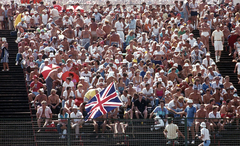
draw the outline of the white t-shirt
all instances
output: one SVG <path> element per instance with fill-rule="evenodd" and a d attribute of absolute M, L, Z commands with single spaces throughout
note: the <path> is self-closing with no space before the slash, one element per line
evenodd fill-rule
<path fill-rule="evenodd" d="M 66 100 L 68 99 L 67 93 L 66 89 L 63 93 L 63 99 Z M 71 91 L 69 97 L 72 96 L 74 97 L 74 93 L 75 92 Z"/>
<path fill-rule="evenodd" d="M 174 101 L 175 100 L 171 100 L 168 104 L 168 107 L 171 109 L 175 106 Z"/>
<path fill-rule="evenodd" d="M 150 95 L 153 94 L 153 88 L 151 86 L 150 88 L 147 92 L 147 89 L 145 87 L 142 91 L 142 93 L 146 95 Z"/>
<path fill-rule="evenodd" d="M 210 140 L 209 131 L 208 129 L 204 128 L 202 128 L 201 131 L 201 135 L 204 135 L 202 139 L 202 141 Z"/>
<path fill-rule="evenodd" d="M 76 111 L 76 115 L 73 111 L 70 115 L 70 118 L 81 118 L 82 117 L 82 113 L 78 111 L 77 113 Z M 73 122 L 77 122 L 81 120 L 82 119 L 72 119 L 75 121 Z"/>
<path fill-rule="evenodd" d="M 48 14 L 42 14 L 41 18 L 42 16 L 42 22 L 45 26 L 47 24 L 48 18 Z"/>
<path fill-rule="evenodd" d="M 83 72 L 81 72 L 81 76 L 85 77 L 85 81 L 88 82 L 90 82 L 91 72 L 89 70 L 87 73 Z"/>
<path fill-rule="evenodd" d="M 240 73 L 240 62 L 239 61 L 236 65 L 237 67 L 237 71 L 239 75 Z"/>
<path fill-rule="evenodd" d="M 115 27 L 117 31 L 123 31 L 123 28 L 124 26 L 122 22 L 117 21 L 115 24 Z"/>
<path fill-rule="evenodd" d="M 128 100 L 126 95 L 125 97 L 123 93 L 121 96 L 121 98 L 123 102 L 127 102 Z"/>
<path fill-rule="evenodd" d="M 73 99 L 70 106 L 71 107 L 73 107 L 75 105 L 75 101 Z M 67 107 L 66 104 L 69 104 L 69 100 L 67 100 L 64 105 L 65 109 Z"/>
<path fill-rule="evenodd" d="M 179 136 L 177 134 L 178 126 L 176 124 L 170 123 L 172 124 L 168 124 L 165 128 L 166 131 L 167 129 L 167 138 L 170 139 L 175 139 Z"/>
<path fill-rule="evenodd" d="M 216 117 L 213 113 L 213 111 L 209 113 L 209 118 L 221 118 L 220 112 L 216 112 Z"/>
<path fill-rule="evenodd" d="M 64 86 L 66 91 L 67 89 L 67 87 L 72 87 L 70 88 L 74 87 L 74 85 L 73 81 L 70 81 L 68 85 L 66 82 L 67 81 L 64 81 L 63 86 L 63 88 Z"/>
<path fill-rule="evenodd" d="M 221 41 L 223 36 L 224 36 L 222 31 L 220 29 L 219 31 L 215 30 L 214 30 L 212 34 L 213 38 L 214 36 L 214 41 Z"/>

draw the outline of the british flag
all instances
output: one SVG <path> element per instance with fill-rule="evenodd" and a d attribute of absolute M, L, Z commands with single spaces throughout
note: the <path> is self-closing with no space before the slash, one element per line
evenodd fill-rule
<path fill-rule="evenodd" d="M 116 92 L 115 84 L 113 82 L 109 85 L 103 90 L 101 91 L 93 97 L 91 99 L 86 105 L 85 108 L 88 114 L 86 117 L 86 121 L 88 121 L 90 119 L 94 119 L 100 116 L 105 114 L 110 111 L 122 105 L 122 101 L 120 100 L 118 95 Z"/>

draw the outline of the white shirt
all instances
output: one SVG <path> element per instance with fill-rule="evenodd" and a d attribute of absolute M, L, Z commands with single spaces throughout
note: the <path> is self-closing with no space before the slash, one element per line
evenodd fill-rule
<path fill-rule="evenodd" d="M 212 34 L 213 38 L 214 36 L 214 41 L 222 41 L 222 37 L 224 36 L 222 31 L 220 29 L 219 31 L 215 30 L 214 30 Z"/>
<path fill-rule="evenodd" d="M 67 91 L 65 90 L 63 93 L 63 99 L 66 100 L 68 99 Z M 74 97 L 74 92 L 72 90 L 69 95 L 69 97 L 72 96 Z"/>
<path fill-rule="evenodd" d="M 170 123 L 172 124 L 168 124 L 165 129 L 167 132 L 167 138 L 170 139 L 174 139 L 178 137 L 177 133 L 178 127 L 176 124 Z"/>
<path fill-rule="evenodd" d="M 174 107 L 175 106 L 174 101 L 175 100 L 171 100 L 168 105 L 168 106 L 170 109 Z"/>
<path fill-rule="evenodd" d="M 189 44 L 190 44 L 192 48 L 193 46 L 196 41 L 196 39 L 195 38 L 191 39 L 189 38 L 186 40 L 189 40 Z"/>
<path fill-rule="evenodd" d="M 123 31 L 123 23 L 118 21 L 115 23 L 116 32 L 117 31 Z"/>
<path fill-rule="evenodd" d="M 201 131 L 201 135 L 203 135 L 202 141 L 210 140 L 209 130 L 205 128 L 202 128 Z"/>
<path fill-rule="evenodd" d="M 52 64 L 56 64 L 56 59 L 54 57 L 53 60 L 50 60 L 50 58 L 47 60 L 49 61 L 49 65 Z"/>
<path fill-rule="evenodd" d="M 74 98 L 71 103 L 72 104 L 68 106 L 73 107 L 75 104 Z M 65 109 L 67 106 L 68 103 L 69 105 L 69 100 L 67 100 L 64 105 Z"/>
<path fill-rule="evenodd" d="M 85 24 L 88 25 L 91 23 L 91 18 L 86 18 L 84 21 Z"/>
<path fill-rule="evenodd" d="M 66 82 L 66 80 L 63 84 L 63 88 L 64 86 L 66 91 L 67 89 L 67 87 L 72 87 L 70 88 L 74 87 L 74 85 L 73 81 L 70 81 L 68 85 Z"/>
<path fill-rule="evenodd" d="M 48 14 L 42 14 L 41 18 L 42 16 L 42 22 L 45 26 L 47 24 L 48 18 Z"/>
<path fill-rule="evenodd" d="M 142 91 L 142 93 L 145 95 L 149 95 L 153 94 L 153 88 L 151 86 L 149 90 L 148 91 L 145 87 Z"/>
<path fill-rule="evenodd" d="M 74 119 L 77 118 L 81 118 L 82 117 L 82 113 L 78 111 L 77 110 L 76 115 L 73 111 L 70 115 L 70 118 L 73 118 L 74 122 L 77 122 L 81 120 L 82 119 Z"/>
<path fill-rule="evenodd" d="M 125 96 L 124 95 L 123 93 L 121 96 L 121 98 L 123 102 L 127 102 L 128 101 L 127 96 L 129 95 Z"/>
<path fill-rule="evenodd" d="M 221 118 L 220 112 L 216 112 L 216 117 L 213 113 L 213 111 L 209 113 L 209 118 Z"/>
<path fill-rule="evenodd" d="M 202 62 L 202 64 L 206 66 L 206 67 L 211 66 L 212 63 L 214 62 L 212 58 L 210 58 L 208 62 L 207 58 L 204 58 Z"/>
<path fill-rule="evenodd" d="M 85 81 L 88 82 L 90 82 L 91 72 L 89 70 L 86 74 L 85 71 L 81 72 L 81 75 L 79 75 L 85 77 Z"/>

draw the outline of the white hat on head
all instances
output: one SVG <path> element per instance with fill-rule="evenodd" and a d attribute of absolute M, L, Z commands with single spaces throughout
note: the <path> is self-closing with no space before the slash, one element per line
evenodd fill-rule
<path fill-rule="evenodd" d="M 189 104 L 193 103 L 193 100 L 192 99 L 188 99 L 187 103 L 191 103 Z"/>
<path fill-rule="evenodd" d="M 81 60 L 79 60 L 81 59 L 77 60 L 77 64 L 81 64 Z"/>
<path fill-rule="evenodd" d="M 120 63 L 118 59 L 115 59 L 115 63 L 118 64 Z"/>
<path fill-rule="evenodd" d="M 162 78 L 158 78 L 158 81 L 162 82 Z"/>
<path fill-rule="evenodd" d="M 173 86 L 173 82 L 172 81 L 168 81 L 168 87 L 171 86 Z"/>
<path fill-rule="evenodd" d="M 40 92 L 44 92 L 44 89 L 42 88 L 39 89 Z"/>
<path fill-rule="evenodd" d="M 160 73 L 164 73 L 164 70 L 160 70 Z"/>
<path fill-rule="evenodd" d="M 82 80 L 81 79 L 85 80 L 85 77 L 82 76 L 78 79 Z"/>
<path fill-rule="evenodd" d="M 94 9 L 94 12 L 98 12 L 98 10 L 96 9 Z"/>
<path fill-rule="evenodd" d="M 200 66 L 200 64 L 198 63 L 196 63 L 196 66 Z"/>
<path fill-rule="evenodd" d="M 210 53 L 206 53 L 206 56 L 210 56 Z"/>
<path fill-rule="evenodd" d="M 56 56 L 52 53 L 50 53 L 49 57 L 52 58 L 50 57 L 54 57 Z"/>
<path fill-rule="evenodd" d="M 124 58 L 122 63 L 127 63 L 129 62 L 125 59 Z"/>
<path fill-rule="evenodd" d="M 216 63 L 214 62 L 212 62 L 211 65 L 216 65 Z"/>
<path fill-rule="evenodd" d="M 189 67 L 189 65 L 190 64 L 186 63 L 185 62 L 184 67 Z"/>
<path fill-rule="evenodd" d="M 204 122 L 203 122 L 199 125 L 204 128 L 206 127 L 206 123 Z"/>
<path fill-rule="evenodd" d="M 72 109 L 78 109 L 77 105 L 74 105 Z"/>
<path fill-rule="evenodd" d="M 79 23 L 78 25 L 77 23 L 76 27 L 80 27 Z"/>
<path fill-rule="evenodd" d="M 173 66 L 174 67 L 178 67 L 178 63 L 174 63 Z"/>
<path fill-rule="evenodd" d="M 165 93 L 165 95 L 170 94 L 168 93 L 172 93 L 168 90 L 166 90 Z"/>

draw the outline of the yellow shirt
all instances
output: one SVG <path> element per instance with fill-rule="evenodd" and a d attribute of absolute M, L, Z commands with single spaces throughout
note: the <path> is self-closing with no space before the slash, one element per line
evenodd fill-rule
<path fill-rule="evenodd" d="M 92 97 L 96 95 L 96 89 L 90 89 L 85 95 L 86 98 L 90 100 Z"/>

